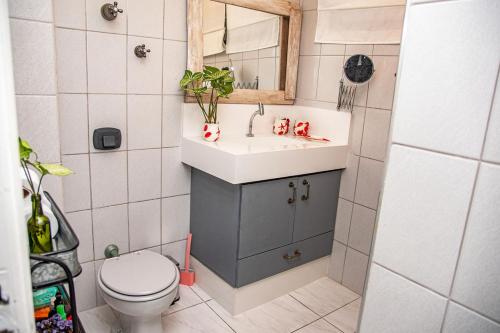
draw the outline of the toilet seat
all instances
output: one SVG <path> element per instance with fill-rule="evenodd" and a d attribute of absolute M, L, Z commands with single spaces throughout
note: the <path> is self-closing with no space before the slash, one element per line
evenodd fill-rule
<path fill-rule="evenodd" d="M 166 296 L 177 288 L 179 277 L 179 273 L 177 267 L 168 259 L 157 253 L 148 250 L 144 250 L 108 259 L 103 264 L 99 273 L 99 284 L 103 291 L 110 296 L 121 300 L 133 302 L 142 302 L 149 301 Z"/>

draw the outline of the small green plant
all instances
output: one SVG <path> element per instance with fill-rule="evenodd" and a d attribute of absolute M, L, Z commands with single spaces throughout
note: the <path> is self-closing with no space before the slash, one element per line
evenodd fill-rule
<path fill-rule="evenodd" d="M 34 195 L 39 195 L 41 184 L 44 176 L 49 175 L 62 176 L 66 176 L 73 173 L 70 169 L 63 166 L 59 164 L 54 164 L 42 163 L 38 161 L 38 155 L 33 150 L 27 141 L 19 138 L 19 144 L 20 162 L 27 179 L 30 186 L 31 192 Z M 39 184 L 36 188 L 31 176 L 29 169 L 31 167 L 38 171 L 41 175 Z"/>
<path fill-rule="evenodd" d="M 206 123 L 217 123 L 217 110 L 219 98 L 228 98 L 234 89 L 233 86 L 234 79 L 232 75 L 231 71 L 210 66 L 204 66 L 204 70 L 201 72 L 193 72 L 189 70 L 186 70 L 183 77 L 180 82 L 180 86 L 186 93 L 194 95 L 194 96 L 203 114 Z M 210 97 L 207 111 L 203 101 L 205 96 Z"/>

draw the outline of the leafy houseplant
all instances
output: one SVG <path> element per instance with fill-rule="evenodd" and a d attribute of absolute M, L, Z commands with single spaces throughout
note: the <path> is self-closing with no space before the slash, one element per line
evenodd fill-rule
<path fill-rule="evenodd" d="M 208 141 L 215 141 L 219 138 L 220 134 L 217 123 L 217 110 L 219 98 L 228 98 L 234 89 L 233 86 L 234 79 L 231 71 L 210 66 L 205 66 L 202 72 L 193 72 L 190 70 L 186 70 L 183 77 L 180 82 L 180 87 L 186 92 L 194 96 L 201 110 L 205 120 L 205 124 L 203 129 L 204 133 L 203 138 Z M 206 99 L 209 95 L 208 110 L 204 103 L 204 96 Z"/>
<path fill-rule="evenodd" d="M 42 201 L 40 191 L 43 178 L 47 175 L 65 176 L 73 173 L 70 169 L 58 164 L 54 164 L 42 163 L 38 161 L 38 157 L 31 147 L 28 142 L 19 138 L 19 149 L 21 166 L 25 174 L 30 187 L 32 207 L 32 217 L 27 221 L 30 250 L 33 253 L 43 253 L 53 251 L 52 247 L 50 225 L 49 219 L 43 214 L 42 205 Z M 30 166 L 41 174 L 38 186 L 35 185 L 30 172 Z"/>

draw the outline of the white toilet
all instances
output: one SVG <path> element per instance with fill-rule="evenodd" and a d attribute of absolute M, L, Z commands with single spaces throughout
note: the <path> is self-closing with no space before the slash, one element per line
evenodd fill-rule
<path fill-rule="evenodd" d="M 176 296 L 179 284 L 180 276 L 178 269 L 174 263 L 167 258 L 157 253 L 148 250 L 144 250 L 105 260 L 98 274 L 98 284 L 105 302 L 119 314 L 120 323 L 125 333 L 163 333 L 162 326 L 161 313 L 167 311 Z"/>

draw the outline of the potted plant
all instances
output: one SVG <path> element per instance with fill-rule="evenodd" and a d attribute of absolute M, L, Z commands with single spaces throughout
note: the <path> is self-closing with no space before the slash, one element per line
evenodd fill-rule
<path fill-rule="evenodd" d="M 31 253 L 41 253 L 50 252 L 53 250 L 52 246 L 50 225 L 50 221 L 44 214 L 42 208 L 42 198 L 40 192 L 42 180 L 47 175 L 65 176 L 73 173 L 70 169 L 58 164 L 54 164 L 42 163 L 38 161 L 38 157 L 31 147 L 28 142 L 19 138 L 19 149 L 21 166 L 26 176 L 30 188 L 32 208 L 32 214 L 30 218 L 27 222 L 30 249 Z M 34 169 L 40 173 L 40 179 L 37 187 L 34 181 L 30 169 Z"/>
<path fill-rule="evenodd" d="M 184 75 L 180 82 L 180 87 L 189 94 L 194 95 L 204 117 L 205 123 L 203 127 L 202 137 L 207 141 L 214 142 L 220 138 L 220 132 L 219 125 L 217 121 L 217 110 L 219 98 L 227 98 L 233 91 L 233 85 L 234 79 L 230 70 L 220 69 L 210 66 L 204 66 L 203 72 L 193 72 L 187 69 Z M 204 98 L 208 98 L 208 111 L 204 103 Z"/>

